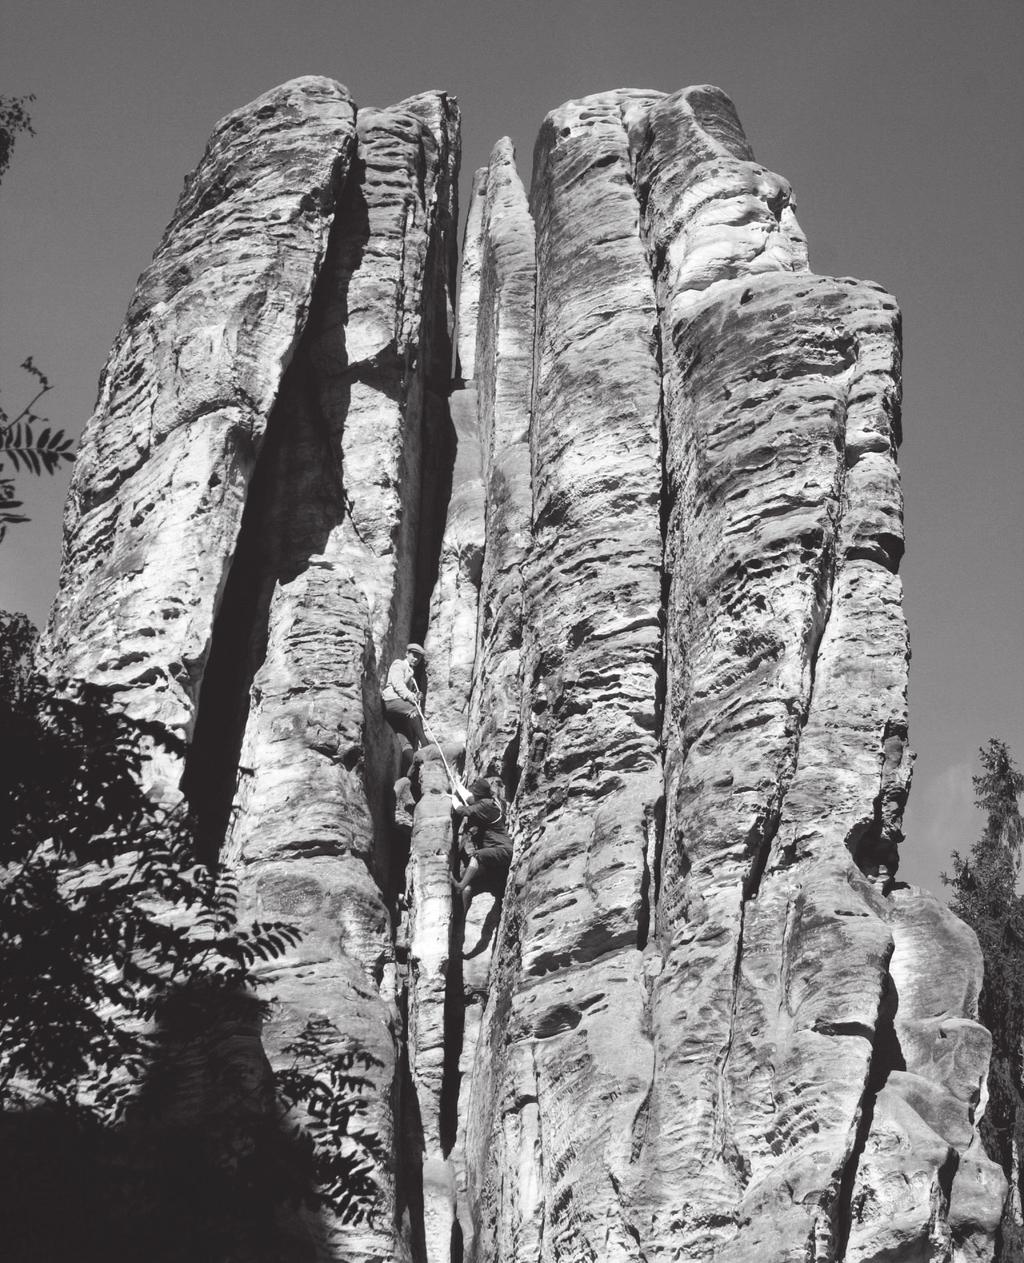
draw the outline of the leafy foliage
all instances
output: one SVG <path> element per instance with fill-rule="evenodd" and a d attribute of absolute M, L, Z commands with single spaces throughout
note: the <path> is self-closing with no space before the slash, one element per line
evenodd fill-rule
<path fill-rule="evenodd" d="M 3 476 L 8 464 L 14 473 L 27 473 L 37 476 L 56 473 L 63 461 L 72 461 L 74 441 L 62 430 L 51 427 L 47 419 L 32 411 L 40 398 L 52 388 L 48 380 L 29 356 L 20 367 L 35 378 L 37 389 L 31 400 L 13 418 L 0 406 L 0 542 L 4 538 L 8 526 L 30 520 L 20 511 L 24 503 L 16 498 L 16 488 L 13 478 Z"/>
<path fill-rule="evenodd" d="M 36 404 L 51 388 L 49 381 L 29 356 L 19 366 L 34 379 L 35 394 L 13 418 L 0 406 L 0 542 L 5 538 L 7 527 L 30 520 L 21 510 L 25 506 L 17 496 L 14 479 L 3 474 L 8 465 L 14 473 L 28 473 L 35 476 L 56 472 L 62 463 L 73 459 L 73 441 L 62 430 L 51 427 L 47 419 L 34 411 Z M 28 108 L 33 96 L 12 97 L 0 95 L 0 180 L 4 176 L 9 165 L 16 137 L 21 131 L 34 135 Z"/>
<path fill-rule="evenodd" d="M 0 724 L 9 742 L 0 768 L 0 936 L 0 1105 L 22 1097 L 46 1099 L 105 1118 L 120 1111 L 129 1083 L 140 1078 L 152 1048 L 151 1023 L 170 993 L 228 996 L 254 987 L 253 963 L 280 955 L 298 936 L 293 927 L 278 923 L 238 928 L 237 889 L 232 875 L 197 862 L 193 823 L 184 806 L 161 806 L 141 788 L 145 749 L 172 743 L 159 729 L 129 720 L 100 688 L 82 684 L 59 692 L 27 669 L 27 619 L 0 614 Z"/>
<path fill-rule="evenodd" d="M 0 181 L 7 172 L 17 135 L 23 131 L 31 135 L 35 135 L 27 105 L 35 99 L 34 94 L 18 97 L 0 95 Z"/>
<path fill-rule="evenodd" d="M 232 873 L 198 861 L 195 825 L 185 806 L 156 803 L 141 786 L 145 759 L 157 747 L 184 752 L 161 728 L 125 717 L 105 690 L 85 684 L 55 688 L 33 672 L 34 629 L 24 616 L 0 613 L 0 722 L 8 752 L 0 764 L 0 1068 L 0 1111 L 50 1105 L 77 1122 L 80 1149 L 116 1169 L 113 1123 L 128 1127 L 128 1135 L 159 1134 L 171 1150 L 182 1198 L 197 1212 L 201 1200 L 209 1239 L 250 1233 L 254 1208 L 289 1200 L 331 1209 L 344 1222 L 368 1221 L 379 1198 L 373 1172 L 387 1157 L 366 1119 L 371 1081 L 356 1070 L 378 1064 L 370 1054 L 350 1049 L 332 1024 L 312 1019 L 287 1051 L 293 1062 L 275 1076 L 229 1054 L 240 1031 L 249 1031 L 253 1048 L 267 1005 L 256 996 L 256 963 L 279 958 L 299 940 L 295 927 L 279 921 L 240 926 L 238 885 Z M 165 1119 L 175 1117 L 182 1094 L 194 1093 L 197 1073 L 211 1092 L 199 1122 L 168 1142 Z"/>
<path fill-rule="evenodd" d="M 363 1049 L 338 1050 L 342 1035 L 329 1020 L 322 1018 L 309 1020 L 298 1037 L 284 1050 L 294 1056 L 292 1065 L 276 1074 L 279 1097 L 288 1111 L 305 1113 L 306 1122 L 298 1125 L 296 1134 L 309 1136 L 312 1149 L 312 1167 L 319 1200 L 331 1208 L 344 1223 L 372 1222 L 378 1191 L 372 1174 L 387 1158 L 376 1132 L 362 1125 L 369 1105 L 365 1092 L 373 1086 L 370 1080 L 354 1071 L 357 1064 L 367 1069 L 382 1063 Z"/>
<path fill-rule="evenodd" d="M 943 875 L 944 882 L 952 887 L 951 909 L 975 930 L 984 956 L 985 978 L 979 1001 L 979 1017 L 993 1035 L 993 1047 L 989 1078 L 989 1103 L 980 1127 L 986 1150 L 1009 1176 L 1014 1165 L 1014 1150 L 1024 1157 L 1024 898 L 1016 892 L 1024 847 L 1024 826 L 1019 807 L 1024 780 L 1005 743 L 992 738 L 980 752 L 982 774 L 973 778 L 977 806 L 987 814 L 983 834 L 965 858 L 954 851 L 952 876 Z M 1004 1249 L 1006 1233 L 1018 1228 L 1004 1223 Z M 1017 1244 L 1024 1250 L 1024 1238 Z"/>

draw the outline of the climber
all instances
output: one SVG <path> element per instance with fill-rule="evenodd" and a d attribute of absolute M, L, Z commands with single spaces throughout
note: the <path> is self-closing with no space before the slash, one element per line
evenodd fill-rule
<path fill-rule="evenodd" d="M 425 658 L 423 647 L 416 643 L 409 643 L 405 657 L 397 659 L 392 663 L 382 690 L 382 695 L 387 721 L 394 730 L 408 737 L 414 751 L 428 743 L 423 727 L 420 708 L 422 697 L 415 678 L 415 669 Z"/>
<path fill-rule="evenodd" d="M 468 791 L 457 785 L 452 797 L 453 811 L 465 821 L 464 839 L 459 853 L 469 861 L 461 880 L 451 875 L 451 884 L 461 895 L 464 913 L 468 909 L 474 895 L 485 891 L 500 899 L 503 895 L 513 853 L 513 842 L 506 832 L 503 809 L 495 799 L 488 781 L 479 777 L 470 784 Z"/>

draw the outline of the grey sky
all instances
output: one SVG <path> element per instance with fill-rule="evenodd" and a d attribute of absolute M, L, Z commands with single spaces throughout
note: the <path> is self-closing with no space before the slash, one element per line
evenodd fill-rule
<path fill-rule="evenodd" d="M 715 82 L 733 96 L 759 160 L 792 180 L 816 271 L 879 280 L 902 302 L 905 335 L 904 474 L 909 548 L 903 570 L 912 640 L 911 740 L 918 752 L 902 875 L 935 887 L 951 847 L 967 847 L 980 830 L 969 783 L 978 745 L 998 734 L 1024 759 L 1024 580 L 1020 416 L 1024 387 L 1020 307 L 1024 281 L 1021 245 L 1024 9 L 1018 0 L 856 0 L 705 0 L 699 5 L 598 0 L 438 3 L 248 0 L 44 0 L 18 5 L 5 0 L 0 93 L 35 93 L 36 138 L 21 137 L 0 198 L 0 389 L 8 410 L 25 402 L 30 384 L 16 366 L 31 353 L 57 385 L 48 399 L 50 419 L 77 433 L 92 407 L 98 375 L 133 288 L 218 117 L 298 73 L 321 73 L 345 82 L 360 105 L 388 104 L 429 87 L 453 91 L 463 108 L 463 182 L 504 133 L 513 137 L 527 181 L 534 138 L 545 111 L 572 97 L 623 85 L 671 90 L 693 83 Z M 33 525 L 14 529 L 0 549 L 0 605 L 43 619 L 55 586 L 64 480 L 24 486 Z"/>

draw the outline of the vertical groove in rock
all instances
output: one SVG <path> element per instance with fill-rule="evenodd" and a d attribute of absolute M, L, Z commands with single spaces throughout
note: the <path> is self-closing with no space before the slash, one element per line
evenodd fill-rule
<path fill-rule="evenodd" d="M 521 776 L 516 797 L 517 849 L 477 1052 L 466 1140 L 472 1222 L 467 1258 L 576 1256 L 597 1223 L 609 1258 L 630 1247 L 619 1203 L 636 1180 L 629 1161 L 631 1124 L 651 1081 L 637 930 L 642 900 L 645 819 L 661 792 L 655 722 L 662 549 L 656 508 L 660 483 L 659 384 L 653 337 L 656 315 L 637 230 L 637 209 L 618 93 L 566 105 L 547 117 L 537 146 L 531 200 L 536 227 L 537 317 L 530 439 L 533 517 L 523 588 Z M 523 1108 L 508 1112 L 508 1099 L 523 1099 Z"/>
<path fill-rule="evenodd" d="M 456 473 L 465 496 L 465 469 L 476 467 L 472 452 L 459 451 L 472 436 L 457 432 L 450 409 L 451 375 L 454 351 L 455 311 L 458 264 L 458 222 L 457 195 L 460 161 L 456 100 L 439 94 L 426 94 L 410 99 L 405 105 L 420 116 L 429 135 L 432 128 L 439 143 L 446 119 L 455 119 L 456 142 L 441 146 L 441 154 L 428 148 L 420 160 L 422 196 L 428 208 L 435 197 L 440 204 L 434 212 L 439 231 L 427 237 L 424 275 L 444 278 L 438 289 L 444 296 L 444 318 L 419 345 L 413 392 L 406 408 L 418 408 L 423 415 L 419 518 L 416 527 L 417 541 L 416 599 L 410 628 L 415 639 L 426 640 L 448 551 L 448 530 L 458 531 L 462 517 L 474 518 L 475 508 L 449 504 Z M 473 564 L 464 557 L 473 548 L 465 549 L 459 539 L 460 571 L 473 573 Z M 415 398 L 416 388 L 422 391 L 422 400 Z M 442 170 L 433 169 L 440 159 Z"/>
<path fill-rule="evenodd" d="M 354 110 L 345 88 L 329 80 L 307 76 L 275 89 L 221 120 L 137 289 L 102 376 L 97 408 L 86 428 L 67 501 L 61 579 L 45 642 L 53 670 L 108 684 L 120 691 L 130 710 L 190 736 L 213 620 L 233 552 L 248 486 L 282 374 L 305 322 L 335 207 L 355 146 Z M 162 773 L 175 782 L 178 772 L 170 767 Z"/>
<path fill-rule="evenodd" d="M 997 1234 L 1005 1184 L 1001 1171 L 983 1153 L 976 1125 L 982 1111 L 990 1036 L 977 1022 L 977 998 L 982 979 L 982 957 L 972 934 L 930 893 L 898 886 L 884 903 L 895 941 L 890 971 L 892 1021 L 889 1045 L 875 1049 L 887 1074 L 878 1074 L 870 1126 L 865 1128 L 843 1210 L 839 1260 L 867 1260 L 899 1247 L 957 1259 L 988 1259 Z"/>
<path fill-rule="evenodd" d="M 522 569 L 530 538 L 529 432 L 533 369 L 536 260 L 533 224 L 509 139 L 496 143 L 487 167 L 477 174 L 475 218 L 468 226 L 463 290 L 472 303 L 473 328 L 459 338 L 475 376 L 466 383 L 471 388 L 478 425 L 483 482 L 486 541 L 479 580 L 480 587 L 466 767 L 487 777 L 508 805 L 513 805 L 519 778 L 519 730 L 521 701 Z M 454 1115 L 453 1158 L 459 1177 L 461 1234 L 463 1241 L 472 1219 L 466 1204 L 465 1129 L 481 1015 L 488 998 L 488 977 L 502 904 L 490 893 L 479 893 L 454 931 L 453 941 L 458 958 L 459 1022 L 450 1032 L 460 1043 L 450 1050 L 452 1075 L 448 1086 Z"/>
<path fill-rule="evenodd" d="M 664 407 L 664 384 L 660 313 L 657 314 L 652 331 L 654 357 L 658 376 L 658 395 L 657 408 L 660 458 L 659 509 L 659 530 L 661 547 L 659 627 L 660 633 L 655 663 L 655 697 L 654 726 L 661 758 L 661 779 L 664 784 L 664 725 L 667 684 L 666 610 L 670 579 L 667 565 L 668 531 L 670 520 L 670 483 L 667 456 L 668 446 Z M 657 933 L 657 908 L 660 891 L 660 874 L 664 841 L 665 801 L 663 793 L 645 813 L 641 899 L 637 923 L 637 948 L 644 951 L 652 935 Z M 643 230 L 643 208 L 637 174 L 639 142 L 652 102 L 648 96 L 622 95 L 619 101 L 620 121 L 627 138 L 630 167 L 630 179 L 637 205 L 636 232 L 647 259 L 648 270 L 653 280 L 655 274 Z M 631 1225 L 626 1225 L 630 1235 L 636 1234 Z M 658 297 L 655 289 L 655 308 Z"/>
<path fill-rule="evenodd" d="M 536 283 L 535 232 L 511 143 L 506 137 L 493 148 L 484 185 L 475 350 L 476 392 L 486 505 L 486 546 L 483 557 L 477 654 L 471 705 L 472 761 L 482 774 L 500 778 L 510 799 L 514 798 L 519 773 L 517 752 L 521 704 L 521 648 L 523 632 L 523 565 L 529 549 L 531 503 L 529 438 L 534 366 Z"/>
<path fill-rule="evenodd" d="M 407 1117 L 415 1122 L 405 1130 L 406 1161 L 416 1168 L 421 1191 L 422 1257 L 429 1263 L 449 1263 L 455 1222 L 456 1174 L 449 1155 L 453 1141 L 462 995 L 455 992 L 461 973 L 460 946 L 455 938 L 450 884 L 452 837 L 450 785 L 436 752 L 430 747 L 416 758 L 409 788 L 416 799 L 406 885 L 409 958 L 407 1039 L 410 1071 Z M 458 768 L 463 754 L 475 650 L 480 559 L 483 548 L 483 497 L 474 392 L 459 379 L 448 403 L 454 430 L 456 449 L 450 500 L 443 531 L 424 642 L 427 649 L 429 684 L 426 707 L 430 734 L 442 742 L 447 761 Z M 465 355 L 462 321 L 469 304 L 475 316 L 474 281 L 469 263 L 463 262 L 456 341 Z M 479 227 L 478 206 L 472 202 L 463 259 L 479 257 L 468 239 Z"/>
<path fill-rule="evenodd" d="M 404 881 L 404 861 L 387 814 L 393 775 L 393 739 L 380 718 L 378 664 L 409 637 L 436 554 L 443 504 L 452 299 L 450 266 L 457 166 L 457 113 L 448 98 L 436 93 L 358 115 L 359 152 L 346 214 L 333 236 L 316 309 L 282 399 L 294 457 L 277 462 L 281 481 L 261 525 L 283 557 L 262 579 L 270 589 L 266 654 L 254 678 L 226 858 L 239 867 L 242 897 L 259 919 L 279 917 L 298 923 L 304 935 L 296 949 L 270 969 L 277 1004 L 264 1038 L 273 1065 L 309 1016 L 332 1022 L 337 1049 L 372 1055 L 366 1124 L 394 1154 L 398 1150 L 411 1071 L 399 1044 L 402 997 L 397 988 L 389 906 Z M 419 1173 L 403 1161 L 378 1172 L 380 1194 L 374 1224 L 327 1223 L 330 1251 L 356 1259 L 388 1260 L 416 1247 L 421 1228 Z M 396 1234 L 406 1208 L 411 1236 L 405 1243 Z M 312 539 L 295 525 L 310 521 Z"/>
<path fill-rule="evenodd" d="M 467 388 L 476 380 L 476 349 L 478 332 L 483 240 L 483 216 L 487 185 L 487 167 L 476 169 L 472 178 L 460 263 L 460 277 L 456 337 L 457 359 L 454 389 Z"/>
<path fill-rule="evenodd" d="M 858 1108 L 854 1138 L 839 1177 L 834 1218 L 835 1263 L 845 1263 L 853 1217 L 853 1197 L 859 1173 L 860 1164 L 873 1125 L 877 1098 L 894 1066 L 891 1060 L 891 1050 L 888 1046 L 895 1038 L 893 1019 L 895 1008 L 891 979 L 886 975 L 883 983 L 888 993 L 881 996 L 878 1020 L 875 1027 L 864 1092 Z"/>

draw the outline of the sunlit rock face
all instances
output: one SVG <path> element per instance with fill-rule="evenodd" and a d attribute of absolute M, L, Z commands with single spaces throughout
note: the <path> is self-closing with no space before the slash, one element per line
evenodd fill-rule
<path fill-rule="evenodd" d="M 131 710 L 189 738 L 186 765 L 163 772 L 198 808 L 207 845 L 237 870 L 247 912 L 295 921 L 304 938 L 267 972 L 277 1002 L 262 1039 L 272 1065 L 310 1017 L 332 1022 L 338 1049 L 370 1054 L 367 1120 L 388 1152 L 371 1223 L 310 1222 L 303 1257 L 340 1260 L 856 1263 L 993 1260 L 1005 1181 L 979 1146 L 990 1038 L 976 1020 L 981 963 L 973 937 L 934 897 L 894 883 L 909 778 L 906 629 L 902 611 L 898 307 L 876 284 L 813 275 L 787 181 L 756 163 L 731 103 L 717 88 L 608 92 L 561 106 L 543 121 L 528 194 L 506 139 L 472 180 L 454 325 L 458 114 L 451 98 L 431 92 L 384 110 L 357 109 L 331 81 L 303 78 L 266 95 L 221 123 L 138 292 L 114 349 L 69 497 L 63 578 L 47 642 L 54 669 L 115 685 Z M 466 779 L 486 775 L 506 806 L 517 849 L 504 899 L 480 893 L 464 918 L 448 882 L 459 866 L 445 763 Z M 379 680 L 410 637 L 426 644 L 429 747 L 411 764 L 382 718 Z"/>
<path fill-rule="evenodd" d="M 454 440 L 448 406 L 454 303 L 458 114 L 453 100 L 435 92 L 357 115 L 344 87 L 306 78 L 266 95 L 221 123 L 139 290 L 106 372 L 100 409 L 89 426 L 69 506 L 64 575 L 48 639 L 51 660 L 59 671 L 114 684 L 134 714 L 150 716 L 191 738 L 185 768 L 171 769 L 199 813 L 204 842 L 237 870 L 244 916 L 290 921 L 303 932 L 299 946 L 266 968 L 274 1003 L 263 1041 L 272 1066 L 290 1062 L 288 1047 L 310 1019 L 330 1025 L 330 1051 L 369 1056 L 366 1122 L 392 1156 L 398 1152 L 403 1034 L 395 954 L 397 898 L 404 884 L 407 843 L 394 836 L 395 747 L 380 706 L 378 668 L 413 636 L 423 638 L 451 478 Z M 344 1224 L 326 1213 L 311 1216 L 308 1231 L 321 1257 L 384 1262 L 409 1256 L 412 1239 L 395 1159 L 375 1171 L 380 1193 L 372 1223 Z"/>
<path fill-rule="evenodd" d="M 195 696 L 209 646 L 213 619 L 232 558 L 247 492 L 282 378 L 305 326 L 339 196 L 356 151 L 355 110 L 346 89 L 328 80 L 308 77 L 277 88 L 220 121 L 139 284 L 100 380 L 98 406 L 84 433 L 65 513 L 64 562 L 49 635 L 51 650 L 63 670 L 108 682 L 129 696 L 133 708 L 187 734 L 193 721 Z"/>

